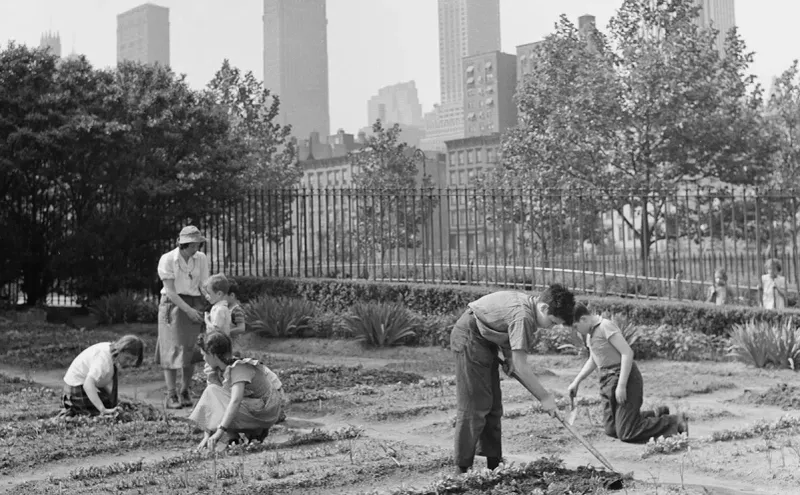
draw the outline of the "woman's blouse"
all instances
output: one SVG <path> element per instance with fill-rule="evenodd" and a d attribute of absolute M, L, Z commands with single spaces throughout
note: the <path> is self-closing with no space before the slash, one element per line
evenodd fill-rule
<path fill-rule="evenodd" d="M 186 261 L 180 254 L 180 248 L 177 248 L 161 256 L 158 265 L 158 274 L 161 280 L 174 280 L 175 288 L 176 292 L 182 295 L 201 296 L 200 286 L 209 278 L 209 267 L 207 258 L 205 254 L 198 251 Z M 161 289 L 161 294 L 166 294 L 166 287 Z"/>

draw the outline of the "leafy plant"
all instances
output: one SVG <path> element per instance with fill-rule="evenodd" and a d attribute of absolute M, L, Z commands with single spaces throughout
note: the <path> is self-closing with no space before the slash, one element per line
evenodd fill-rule
<path fill-rule="evenodd" d="M 800 330 L 795 328 L 793 318 L 788 318 L 777 324 L 771 324 L 767 322 L 751 320 L 743 324 L 733 325 L 731 332 L 731 344 L 730 355 L 742 362 L 748 363 L 760 368 L 771 366 L 782 368 L 797 369 L 797 363 L 800 358 Z"/>
<path fill-rule="evenodd" d="M 96 317 L 98 324 L 103 325 L 109 325 L 121 323 L 132 323 L 136 322 L 153 323 L 157 321 L 158 308 L 156 303 L 147 299 L 141 294 L 130 291 L 122 291 L 114 294 L 103 296 L 93 302 L 89 307 L 89 311 Z"/>
<path fill-rule="evenodd" d="M 303 336 L 305 331 L 311 331 L 311 321 L 318 311 L 316 305 L 308 301 L 296 298 L 261 296 L 244 305 L 244 309 L 248 322 L 248 326 L 262 335 L 273 337 L 292 337 Z"/>
<path fill-rule="evenodd" d="M 419 325 L 416 316 L 404 306 L 396 303 L 377 303 L 372 302 L 354 304 L 351 313 L 344 318 L 345 323 L 355 337 L 371 346 L 380 347 L 398 345 L 408 338 L 413 338 Z"/>
<path fill-rule="evenodd" d="M 667 454 L 687 450 L 689 446 L 689 441 L 687 433 L 681 433 L 681 434 L 665 438 L 666 437 L 661 436 L 657 438 L 652 438 L 646 443 L 644 452 L 642 455 L 642 459 L 659 454 Z"/>

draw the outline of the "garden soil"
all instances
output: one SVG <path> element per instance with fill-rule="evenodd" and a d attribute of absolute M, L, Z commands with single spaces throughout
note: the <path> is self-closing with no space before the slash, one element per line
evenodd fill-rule
<path fill-rule="evenodd" d="M 285 476 L 272 493 L 336 494 L 384 491 L 402 486 L 423 488 L 452 470 L 447 459 L 453 443 L 454 396 L 451 379 L 442 379 L 450 365 L 450 353 L 427 348 L 417 360 L 407 348 L 397 352 L 381 351 L 380 357 L 358 355 L 350 343 L 334 344 L 304 341 L 279 345 L 271 358 L 298 363 L 296 376 L 290 375 L 298 386 L 283 431 L 308 432 L 317 427 L 332 430 L 359 424 L 365 433 L 334 457 L 306 460 L 308 473 L 329 469 L 323 484 L 292 487 L 292 455 L 272 470 L 273 476 Z M 575 426 L 622 473 L 633 472 L 635 483 L 625 486 L 627 493 L 657 493 L 793 494 L 800 470 L 800 456 L 773 439 L 755 438 L 746 441 L 707 443 L 703 440 L 719 429 L 742 427 L 762 419 L 771 421 L 785 414 L 782 408 L 797 407 L 798 387 L 774 385 L 776 378 L 788 381 L 793 375 L 760 374 L 737 365 L 654 362 L 640 363 L 647 382 L 646 397 L 681 397 L 668 403 L 675 410 L 686 411 L 691 416 L 692 450 L 642 458 L 645 446 L 621 443 L 602 434 L 600 405 L 595 401 L 598 386 L 589 379 L 579 393 L 587 402 Z M 610 481 L 618 476 L 588 467 L 600 464 L 558 422 L 536 411 L 537 402 L 515 381 L 503 379 L 505 415 L 503 422 L 504 449 L 508 463 L 532 462 L 551 455 L 564 460 L 564 470 L 554 470 L 546 482 L 536 477 L 516 481 L 519 491 L 501 491 L 498 485 L 496 493 L 580 493 L 606 475 Z M 160 460 L 175 451 L 130 452 L 120 456 L 101 456 L 51 463 L 31 471 L 0 477 L 0 492 L 12 489 L 25 481 L 65 478 L 76 465 L 106 465 L 125 460 Z M 545 386 L 555 391 L 564 389 L 583 363 L 579 359 L 551 357 L 534 358 Z M 163 382 L 126 384 L 123 375 L 120 394 L 142 400 L 156 408 L 163 407 Z M 34 372 L 0 365 L 0 373 L 31 379 L 45 386 L 60 389 L 63 371 Z M 373 452 L 387 460 L 395 448 L 400 454 L 377 471 L 353 467 L 353 452 Z M 724 380 L 747 385 L 748 389 L 728 387 L 688 395 L 680 391 L 703 389 L 703 373 L 708 373 L 708 382 Z M 269 459 L 252 457 L 238 461 L 246 472 L 264 472 Z M 408 388 L 421 376 L 437 382 L 418 388 Z M 362 371 L 337 372 L 337 366 L 360 366 Z M 175 416 L 187 417 L 190 409 L 174 411 Z M 476 468 L 482 468 L 484 459 L 476 458 Z M 471 494 L 491 492 L 472 489 Z"/>
<path fill-rule="evenodd" d="M 800 410 L 800 386 L 781 383 L 771 387 L 765 391 L 745 390 L 734 402 L 740 404 L 750 404 L 771 406 L 778 407 L 784 410 Z"/>

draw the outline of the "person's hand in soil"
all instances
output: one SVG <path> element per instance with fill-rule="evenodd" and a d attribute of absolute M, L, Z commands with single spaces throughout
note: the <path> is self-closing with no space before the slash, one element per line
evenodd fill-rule
<path fill-rule="evenodd" d="M 209 437 L 207 444 L 208 450 L 213 452 L 215 450 L 216 444 L 222 437 L 226 436 L 225 432 L 221 429 L 218 429 L 214 434 Z"/>
<path fill-rule="evenodd" d="M 197 447 L 197 450 L 200 451 L 205 448 L 208 443 L 211 436 L 211 434 L 207 431 L 206 431 L 203 438 Z"/>
<path fill-rule="evenodd" d="M 627 400 L 627 395 L 626 386 L 622 386 L 621 384 L 618 384 L 616 388 L 615 394 L 616 400 L 618 404 L 624 404 Z"/>

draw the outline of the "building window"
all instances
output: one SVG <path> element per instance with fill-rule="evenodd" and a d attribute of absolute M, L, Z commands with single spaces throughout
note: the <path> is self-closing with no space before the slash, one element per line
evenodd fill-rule
<path fill-rule="evenodd" d="M 468 153 L 467 158 L 468 156 L 468 164 L 473 164 L 475 161 L 475 150 L 469 150 Z"/>
<path fill-rule="evenodd" d="M 456 186 L 457 186 L 457 172 L 455 171 L 451 171 L 449 175 L 449 185 Z"/>

